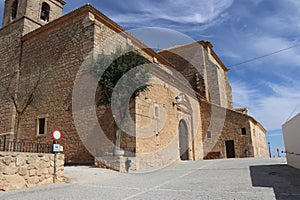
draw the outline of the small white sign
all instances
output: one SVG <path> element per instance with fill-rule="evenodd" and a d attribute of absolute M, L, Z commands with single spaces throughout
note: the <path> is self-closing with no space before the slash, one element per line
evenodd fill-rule
<path fill-rule="evenodd" d="M 60 152 L 60 144 L 53 144 L 53 152 Z"/>

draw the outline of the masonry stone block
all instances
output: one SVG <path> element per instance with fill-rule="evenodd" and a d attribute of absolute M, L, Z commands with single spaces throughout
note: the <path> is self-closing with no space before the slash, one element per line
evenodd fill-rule
<path fill-rule="evenodd" d="M 26 161 L 24 157 L 19 157 L 17 158 L 16 159 L 16 166 L 22 166 L 26 164 Z"/>
<path fill-rule="evenodd" d="M 53 182 L 53 170 L 54 172 L 53 166 L 50 166 L 50 162 L 47 160 L 51 160 L 54 156 L 53 154 L 40 154 L 24 153 L 4 152 L 0 152 L 0 154 L 4 158 L 0 162 L 0 191 L 5 190 L 18 189 L 26 187 L 33 187 L 37 185 L 47 184 Z M 64 181 L 64 175 L 63 164 L 57 167 L 58 172 L 58 181 Z M 63 163 L 64 155 L 58 156 L 58 161 Z M 25 162 L 25 158 L 27 158 L 27 161 L 29 160 L 29 162 Z"/>
<path fill-rule="evenodd" d="M 25 166 L 23 166 L 19 168 L 19 173 L 18 171 L 19 175 L 24 176 L 26 176 L 28 173 L 27 167 Z"/>
<path fill-rule="evenodd" d="M 5 156 L 4 160 L 3 158 L 3 163 L 7 165 L 11 165 L 9 164 L 11 163 L 15 160 L 13 158 L 9 156 Z"/>

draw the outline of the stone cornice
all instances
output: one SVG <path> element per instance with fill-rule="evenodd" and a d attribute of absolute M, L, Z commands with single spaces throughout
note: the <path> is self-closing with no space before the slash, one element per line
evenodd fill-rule
<path fill-rule="evenodd" d="M 49 0 L 52 1 L 56 1 L 60 3 L 60 4 L 64 6 L 66 3 L 64 0 Z"/>

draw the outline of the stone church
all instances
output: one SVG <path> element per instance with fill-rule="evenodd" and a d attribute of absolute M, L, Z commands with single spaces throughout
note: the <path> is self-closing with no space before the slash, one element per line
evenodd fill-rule
<path fill-rule="evenodd" d="M 266 145 L 265 129 L 259 122 L 249 115 L 246 108 L 233 109 L 232 92 L 227 76 L 228 69 L 214 51 L 211 42 L 202 41 L 179 45 L 157 51 L 146 46 L 116 23 L 90 5 L 83 6 L 63 16 L 62 11 L 65 2 L 61 0 L 6 0 L 2 27 L 0 31 L 0 79 L 1 83 L 0 114 L 0 135 L 8 135 L 12 139 L 45 142 L 52 142 L 51 131 L 59 129 L 63 135 L 60 143 L 63 147 L 66 163 L 93 163 L 100 167 L 106 167 L 121 171 L 150 169 L 164 166 L 179 160 L 189 160 L 227 158 L 262 157 L 268 156 Z M 127 106 L 134 125 L 129 129 L 118 127 L 112 108 L 95 106 L 95 91 L 97 94 L 97 83 L 92 76 L 82 73 L 83 69 L 97 53 L 111 54 L 115 44 L 125 48 L 129 46 L 137 51 L 151 63 L 150 87 Z"/>

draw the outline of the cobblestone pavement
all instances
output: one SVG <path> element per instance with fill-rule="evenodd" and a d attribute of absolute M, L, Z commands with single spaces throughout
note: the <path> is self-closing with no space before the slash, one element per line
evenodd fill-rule
<path fill-rule="evenodd" d="M 146 173 L 139 173 L 123 174 L 108 170 L 85 167 L 65 167 L 65 173 L 69 180 L 68 183 L 63 183 L 22 190 L 6 192 L 0 192 L 0 199 L 12 200 L 19 199 L 25 200 L 60 199 L 123 199 L 125 200 L 138 199 L 208 199 L 213 200 L 218 199 L 222 200 L 245 199 L 261 200 L 282 199 L 300 199 L 300 170 L 295 169 L 286 165 L 285 159 L 256 159 L 250 158 L 248 159 L 208 160 L 179 162 L 160 170 Z"/>

